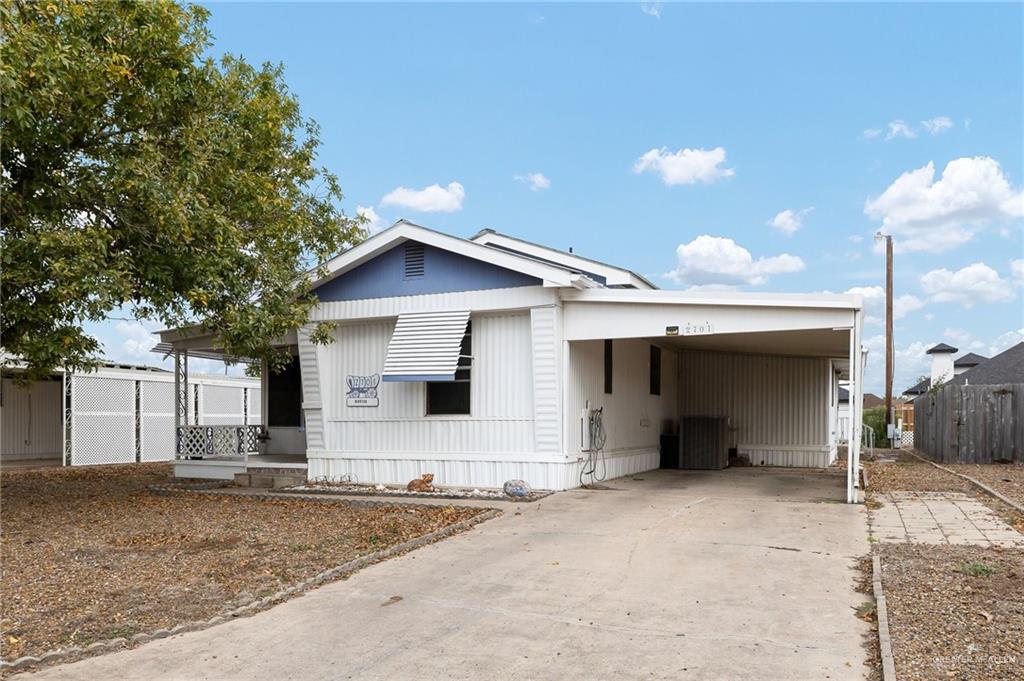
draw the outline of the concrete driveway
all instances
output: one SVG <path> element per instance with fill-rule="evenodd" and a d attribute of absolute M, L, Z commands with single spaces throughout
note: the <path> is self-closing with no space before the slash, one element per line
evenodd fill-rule
<path fill-rule="evenodd" d="M 737 469 L 718 472 L 658 471 L 608 482 L 610 490 L 565 492 L 527 506 L 505 505 L 506 514 L 464 534 L 380 564 L 249 618 L 30 675 L 33 681 L 57 679 L 388 679 L 788 679 L 858 679 L 863 677 L 861 638 L 869 629 L 852 611 L 865 598 L 853 591 L 853 559 L 868 552 L 864 507 L 842 505 L 844 478 L 817 473 L 759 469 Z"/>

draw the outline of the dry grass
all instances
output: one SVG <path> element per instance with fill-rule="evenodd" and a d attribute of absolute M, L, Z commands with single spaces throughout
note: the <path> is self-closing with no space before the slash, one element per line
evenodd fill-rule
<path fill-rule="evenodd" d="M 368 508 L 298 499 L 262 500 L 195 494 L 153 495 L 147 485 L 170 480 L 169 466 L 158 464 L 3 472 L 0 480 L 2 539 L 0 645 L 5 659 L 147 631 L 212 616 L 267 595 L 347 561 L 474 516 L 483 510 L 474 508 L 388 506 Z"/>

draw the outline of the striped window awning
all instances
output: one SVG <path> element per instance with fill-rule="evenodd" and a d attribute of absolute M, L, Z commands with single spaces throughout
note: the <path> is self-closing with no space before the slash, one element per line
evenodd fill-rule
<path fill-rule="evenodd" d="M 382 378 L 384 382 L 407 381 L 454 381 L 460 358 L 460 351 L 470 316 L 470 311 L 446 311 L 408 313 L 400 315 L 388 347 Z"/>

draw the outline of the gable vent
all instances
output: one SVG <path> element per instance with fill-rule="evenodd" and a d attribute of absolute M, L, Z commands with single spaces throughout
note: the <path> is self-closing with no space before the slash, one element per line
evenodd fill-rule
<path fill-rule="evenodd" d="M 425 271 L 425 257 L 424 246 L 421 244 L 407 244 L 405 248 L 404 273 L 405 278 L 423 277 Z"/>

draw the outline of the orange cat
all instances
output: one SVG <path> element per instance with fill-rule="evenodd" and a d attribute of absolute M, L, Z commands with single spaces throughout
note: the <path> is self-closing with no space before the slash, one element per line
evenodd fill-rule
<path fill-rule="evenodd" d="M 432 484 L 434 476 L 432 473 L 426 473 L 419 479 L 414 479 L 407 484 L 407 491 L 414 492 L 431 492 L 435 490 Z"/>

